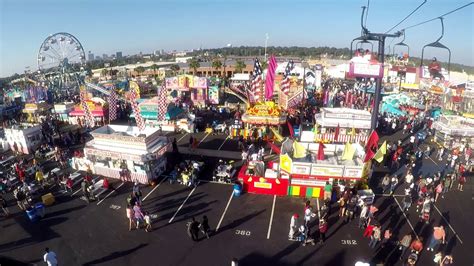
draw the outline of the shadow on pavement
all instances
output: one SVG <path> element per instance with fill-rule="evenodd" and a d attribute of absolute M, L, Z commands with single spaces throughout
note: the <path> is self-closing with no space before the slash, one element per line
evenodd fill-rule
<path fill-rule="evenodd" d="M 240 259 L 239 260 L 238 265 L 241 266 L 251 266 L 255 265 L 264 266 L 289 266 L 293 264 L 291 264 L 282 262 L 277 259 L 278 258 L 272 257 L 268 257 L 260 253 L 254 252 L 253 252 Z"/>
<path fill-rule="evenodd" d="M 227 230 L 232 229 L 255 217 L 256 217 L 265 212 L 265 208 L 264 210 L 254 212 L 250 214 L 238 219 L 233 221 L 232 223 L 228 224 L 221 228 L 215 233 L 216 235 L 222 232 Z"/>
<path fill-rule="evenodd" d="M 143 243 L 133 248 L 126 250 L 114 252 L 108 255 L 98 259 L 84 263 L 83 265 L 85 266 L 87 265 L 91 265 L 108 262 L 109 261 L 122 257 L 126 256 L 144 247 L 148 246 L 148 244 L 145 244 Z"/>

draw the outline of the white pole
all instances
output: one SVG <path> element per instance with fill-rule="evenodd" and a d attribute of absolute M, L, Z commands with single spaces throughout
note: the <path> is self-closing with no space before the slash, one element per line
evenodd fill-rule
<path fill-rule="evenodd" d="M 267 45 L 269 37 L 268 33 L 266 33 L 265 46 L 265 53 L 264 51 L 265 63 L 267 60 Z"/>

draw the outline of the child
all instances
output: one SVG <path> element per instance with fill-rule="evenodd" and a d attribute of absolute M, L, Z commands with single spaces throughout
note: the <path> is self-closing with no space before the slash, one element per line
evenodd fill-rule
<path fill-rule="evenodd" d="M 131 205 L 127 205 L 126 211 L 126 215 L 129 220 L 129 231 L 131 231 L 133 220 L 134 215 L 133 210 Z"/>
<path fill-rule="evenodd" d="M 150 232 L 152 231 L 151 218 L 148 212 L 145 212 L 144 220 L 145 222 L 145 230 L 146 232 Z"/>

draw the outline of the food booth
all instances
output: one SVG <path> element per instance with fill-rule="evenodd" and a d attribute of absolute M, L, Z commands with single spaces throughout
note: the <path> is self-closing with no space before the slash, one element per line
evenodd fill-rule
<path fill-rule="evenodd" d="M 263 161 L 251 161 L 247 164 L 244 164 L 241 168 L 238 174 L 238 179 L 241 184 L 243 184 L 243 190 L 249 193 L 261 194 L 276 195 L 282 196 L 287 195 L 289 180 L 289 175 L 281 174 L 278 170 L 279 167 L 277 162 L 271 162 L 266 166 Z"/>
<path fill-rule="evenodd" d="M 22 111 L 23 113 L 27 114 L 27 121 L 31 123 L 38 123 L 40 122 L 42 117 L 44 117 L 48 114 L 51 107 L 47 102 L 41 101 L 43 102 L 33 103 L 29 103 L 25 104 L 25 106 Z"/>
<path fill-rule="evenodd" d="M 93 98 L 85 101 L 88 106 L 91 113 L 96 123 L 102 123 L 108 119 L 108 107 L 107 103 L 103 100 L 98 98 Z M 77 104 L 79 105 L 74 106 L 73 110 L 69 114 L 69 121 L 73 124 L 81 124 L 80 120 L 84 120 L 86 115 L 84 110 L 82 104 Z"/>
<path fill-rule="evenodd" d="M 453 115 L 442 115 L 439 120 L 433 123 L 433 127 L 436 131 L 434 141 L 443 146 L 449 149 L 455 148 L 467 143 L 473 143 L 474 139 L 474 119 Z"/>
<path fill-rule="evenodd" d="M 318 131 L 316 133 L 309 131 L 302 132 L 302 141 L 307 142 L 317 141 L 345 143 L 346 141 L 355 142 L 366 141 L 370 132 L 371 124 L 371 113 L 365 110 L 361 110 L 345 108 L 322 108 L 321 113 L 315 114 L 315 121 L 318 127 Z M 339 135 L 337 140 L 334 139 L 337 127 L 339 127 Z"/>
<path fill-rule="evenodd" d="M 266 102 L 262 103 L 258 103 L 253 106 L 247 108 L 246 112 L 242 116 L 242 120 L 245 124 L 245 130 L 237 130 L 232 134 L 236 135 L 243 134 L 244 137 L 250 136 L 252 130 L 265 130 L 266 126 L 273 127 L 278 127 L 279 130 L 281 125 L 286 123 L 287 119 L 287 115 L 278 105 L 273 102 Z M 236 132 L 238 131 L 244 131 L 242 132 Z"/>
<path fill-rule="evenodd" d="M 89 168 L 93 173 L 107 177 L 120 179 L 125 170 L 128 172 L 127 181 L 137 181 L 143 184 L 147 184 L 152 182 L 161 174 L 165 171 L 167 162 L 166 153 L 171 150 L 171 143 L 168 138 L 160 135 L 158 129 L 154 128 L 146 128 L 141 133 L 137 127 L 133 127 L 121 125 L 107 125 L 90 132 L 94 139 L 86 143 L 84 150 L 84 158 L 75 158 L 72 162 L 72 167 L 79 170 L 81 168 Z"/>

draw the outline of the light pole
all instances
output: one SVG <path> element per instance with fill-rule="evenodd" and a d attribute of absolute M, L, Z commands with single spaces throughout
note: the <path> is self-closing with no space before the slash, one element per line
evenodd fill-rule
<path fill-rule="evenodd" d="M 303 114 L 305 110 L 304 105 L 306 88 L 306 68 L 310 67 L 309 66 L 308 62 L 302 61 L 301 64 L 303 68 L 303 78 L 302 85 L 303 83 L 302 97 L 300 115 L 300 137 L 302 131 L 304 116 Z"/>
<path fill-rule="evenodd" d="M 267 32 L 266 34 L 265 45 L 265 49 L 264 53 L 265 63 L 267 59 L 267 47 L 269 36 Z"/>

